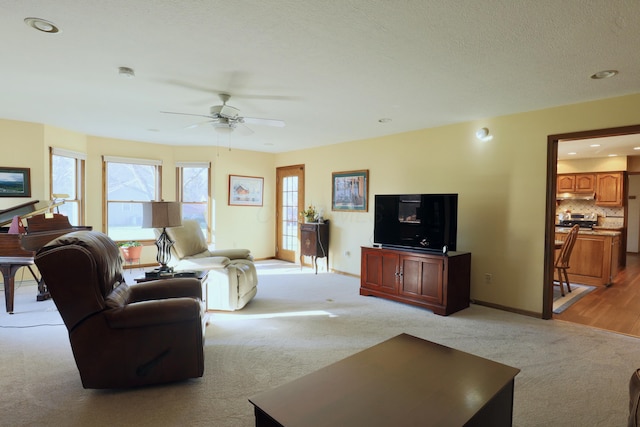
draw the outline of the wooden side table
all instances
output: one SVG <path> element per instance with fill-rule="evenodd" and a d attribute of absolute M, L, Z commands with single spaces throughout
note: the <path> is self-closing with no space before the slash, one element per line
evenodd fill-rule
<path fill-rule="evenodd" d="M 177 278 L 197 278 L 202 282 L 206 279 L 208 272 L 207 270 L 203 271 L 191 271 L 189 272 L 181 271 L 155 276 L 147 276 L 139 277 L 134 279 L 136 283 L 140 283 L 157 280 Z"/>
<path fill-rule="evenodd" d="M 329 272 L 329 221 L 326 220 L 322 223 L 300 223 L 300 238 L 301 242 L 300 259 L 301 269 L 303 265 L 303 256 L 312 256 L 312 262 L 315 266 L 315 272 L 317 275 L 317 262 L 318 258 L 326 258 L 326 267 Z"/>

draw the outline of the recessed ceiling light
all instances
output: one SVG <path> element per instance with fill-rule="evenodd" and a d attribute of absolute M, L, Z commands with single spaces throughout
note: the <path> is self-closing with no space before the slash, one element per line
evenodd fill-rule
<path fill-rule="evenodd" d="M 591 144 L 591 145 L 589 146 L 593 148 L 600 147 L 600 144 Z"/>
<path fill-rule="evenodd" d="M 608 157 L 615 157 L 618 155 L 616 154 L 609 154 Z"/>
<path fill-rule="evenodd" d="M 566 154 L 570 155 L 575 155 L 578 153 L 576 152 L 570 152 Z"/>
<path fill-rule="evenodd" d="M 602 71 L 596 72 L 595 74 L 591 75 L 591 79 L 603 79 L 610 78 L 618 74 L 618 70 L 604 70 Z"/>
<path fill-rule="evenodd" d="M 57 33 L 62 32 L 56 25 L 49 21 L 39 18 L 29 17 L 24 19 L 25 24 L 39 31 L 47 33 Z"/>
<path fill-rule="evenodd" d="M 633 150 L 640 150 L 640 147 L 634 147 Z"/>

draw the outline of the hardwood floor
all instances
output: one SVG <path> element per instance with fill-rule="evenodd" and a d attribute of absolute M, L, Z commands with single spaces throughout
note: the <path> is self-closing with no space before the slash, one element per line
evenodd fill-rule
<path fill-rule="evenodd" d="M 610 287 L 599 287 L 594 291 L 585 296 L 560 314 L 554 314 L 552 318 L 585 325 L 629 335 L 640 337 L 640 254 L 628 254 L 626 259 L 627 263 L 626 268 L 619 273 Z"/>

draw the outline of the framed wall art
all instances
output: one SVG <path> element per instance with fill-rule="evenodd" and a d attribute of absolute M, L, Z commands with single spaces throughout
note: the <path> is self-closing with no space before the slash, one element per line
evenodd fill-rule
<path fill-rule="evenodd" d="M 264 178 L 260 177 L 241 176 L 235 175 L 229 175 L 229 205 L 246 206 L 263 206 L 263 194 Z"/>
<path fill-rule="evenodd" d="M 356 170 L 358 171 L 336 172 L 332 173 L 332 211 L 347 211 L 368 212 L 368 170 Z"/>
<path fill-rule="evenodd" d="M 30 169 L 28 168 L 0 167 L 0 197 L 31 197 L 30 178 Z"/>

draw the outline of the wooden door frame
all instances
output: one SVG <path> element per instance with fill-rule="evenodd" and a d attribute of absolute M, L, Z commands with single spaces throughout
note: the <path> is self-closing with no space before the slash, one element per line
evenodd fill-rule
<path fill-rule="evenodd" d="M 298 211 L 302 211 L 304 209 L 305 199 L 305 164 L 295 164 L 297 165 L 292 165 L 276 167 L 276 192 L 275 215 L 276 220 L 275 233 L 276 234 L 275 239 L 276 244 L 275 253 L 275 258 L 280 260 L 279 255 L 281 248 L 278 246 L 281 244 L 280 233 L 281 224 L 280 217 L 280 207 L 282 203 L 281 196 L 281 184 L 279 181 L 279 171 L 289 169 L 293 170 L 296 169 L 301 171 L 301 177 L 298 188 Z M 293 259 L 297 259 L 298 249 Z"/>
<path fill-rule="evenodd" d="M 556 195 L 558 144 L 559 140 L 575 140 L 595 138 L 600 137 L 617 136 L 640 133 L 640 125 L 627 126 L 592 130 L 552 135 L 548 135 L 547 140 L 547 178 L 545 224 L 544 265 L 543 302 L 542 319 L 551 319 L 553 316 L 552 310 L 553 304 L 553 277 L 555 229 Z M 625 204 L 625 222 L 626 220 L 626 202 Z M 627 189 L 625 184 L 625 200 Z"/>

